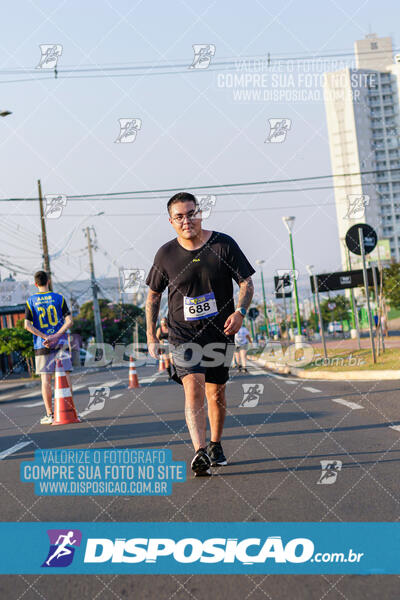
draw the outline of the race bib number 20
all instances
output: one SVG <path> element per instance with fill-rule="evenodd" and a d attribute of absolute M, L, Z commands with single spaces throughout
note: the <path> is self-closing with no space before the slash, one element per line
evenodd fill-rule
<path fill-rule="evenodd" d="M 197 320 L 213 316 L 218 313 L 215 296 L 213 292 L 212 292 L 196 297 L 184 297 L 184 317 L 185 321 Z"/>

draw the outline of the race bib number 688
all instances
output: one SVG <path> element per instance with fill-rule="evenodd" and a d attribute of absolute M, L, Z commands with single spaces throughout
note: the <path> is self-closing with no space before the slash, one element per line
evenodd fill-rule
<path fill-rule="evenodd" d="M 184 297 L 184 319 L 187 321 L 197 320 L 209 317 L 218 314 L 215 296 L 213 292 L 212 292 L 196 297 Z"/>

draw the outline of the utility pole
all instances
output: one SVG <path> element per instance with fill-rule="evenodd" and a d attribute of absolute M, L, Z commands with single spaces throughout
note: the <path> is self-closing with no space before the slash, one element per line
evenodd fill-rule
<path fill-rule="evenodd" d="M 48 250 L 47 236 L 46 231 L 46 226 L 43 207 L 43 201 L 41 185 L 41 181 L 38 179 L 38 186 L 39 202 L 40 212 L 41 226 L 42 238 L 43 260 L 43 266 L 48 276 L 49 289 L 52 290 L 52 280 L 50 266 L 50 262 Z"/>
<path fill-rule="evenodd" d="M 366 266 L 365 254 L 364 237 L 363 230 L 361 226 L 358 230 L 359 236 L 359 243 L 361 251 L 363 271 L 364 284 L 366 296 L 367 307 L 368 321 L 373 362 L 376 363 L 376 354 L 374 338 L 372 322 L 372 317 L 370 305 L 368 276 Z"/>
<path fill-rule="evenodd" d="M 93 301 L 94 320 L 95 326 L 95 335 L 96 343 L 100 344 L 104 343 L 102 327 L 101 322 L 101 317 L 98 299 L 98 288 L 97 283 L 95 277 L 94 269 L 92 247 L 93 249 L 90 233 L 91 228 L 94 232 L 94 227 L 86 227 L 85 232 L 87 239 L 88 245 L 89 261 L 91 282 Z"/>
<path fill-rule="evenodd" d="M 355 301 L 353 288 L 350 289 L 351 302 L 352 324 L 352 328 L 356 330 L 356 334 L 358 342 L 358 348 L 361 349 L 360 337 L 360 333 L 358 319 L 357 307 Z M 345 244 L 347 262 L 347 266 L 348 270 L 352 271 L 351 259 L 350 252 L 347 246 Z"/>

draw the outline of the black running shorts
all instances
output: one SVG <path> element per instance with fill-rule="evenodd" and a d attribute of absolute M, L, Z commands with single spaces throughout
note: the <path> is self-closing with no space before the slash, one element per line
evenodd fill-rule
<path fill-rule="evenodd" d="M 197 344 L 187 343 L 175 346 L 171 346 L 172 366 L 172 378 L 180 384 L 186 375 L 194 373 L 205 373 L 205 382 L 219 384 L 223 384 L 227 382 L 229 378 L 229 368 L 232 361 L 234 350 L 234 344 L 228 343 L 218 342 L 213 346 L 202 347 Z"/>

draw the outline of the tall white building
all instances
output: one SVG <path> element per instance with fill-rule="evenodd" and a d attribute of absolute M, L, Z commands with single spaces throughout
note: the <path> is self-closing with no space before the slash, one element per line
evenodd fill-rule
<path fill-rule="evenodd" d="M 376 229 L 379 239 L 386 238 L 390 241 L 391 255 L 396 261 L 400 261 L 400 127 L 399 107 L 400 87 L 400 54 L 393 59 L 392 41 L 390 37 L 379 38 L 374 34 L 368 34 L 365 39 L 355 42 L 355 68 L 348 68 L 324 74 L 324 91 L 332 169 L 333 174 L 353 174 L 334 178 L 334 190 L 339 236 L 341 243 L 341 257 L 343 270 L 347 269 L 346 252 L 343 241 L 348 228 L 355 223 L 366 222 Z M 352 266 L 360 263 L 352 254 Z M 359 176 L 359 172 L 373 172 Z M 359 207 L 365 205 L 364 211 Z"/>

